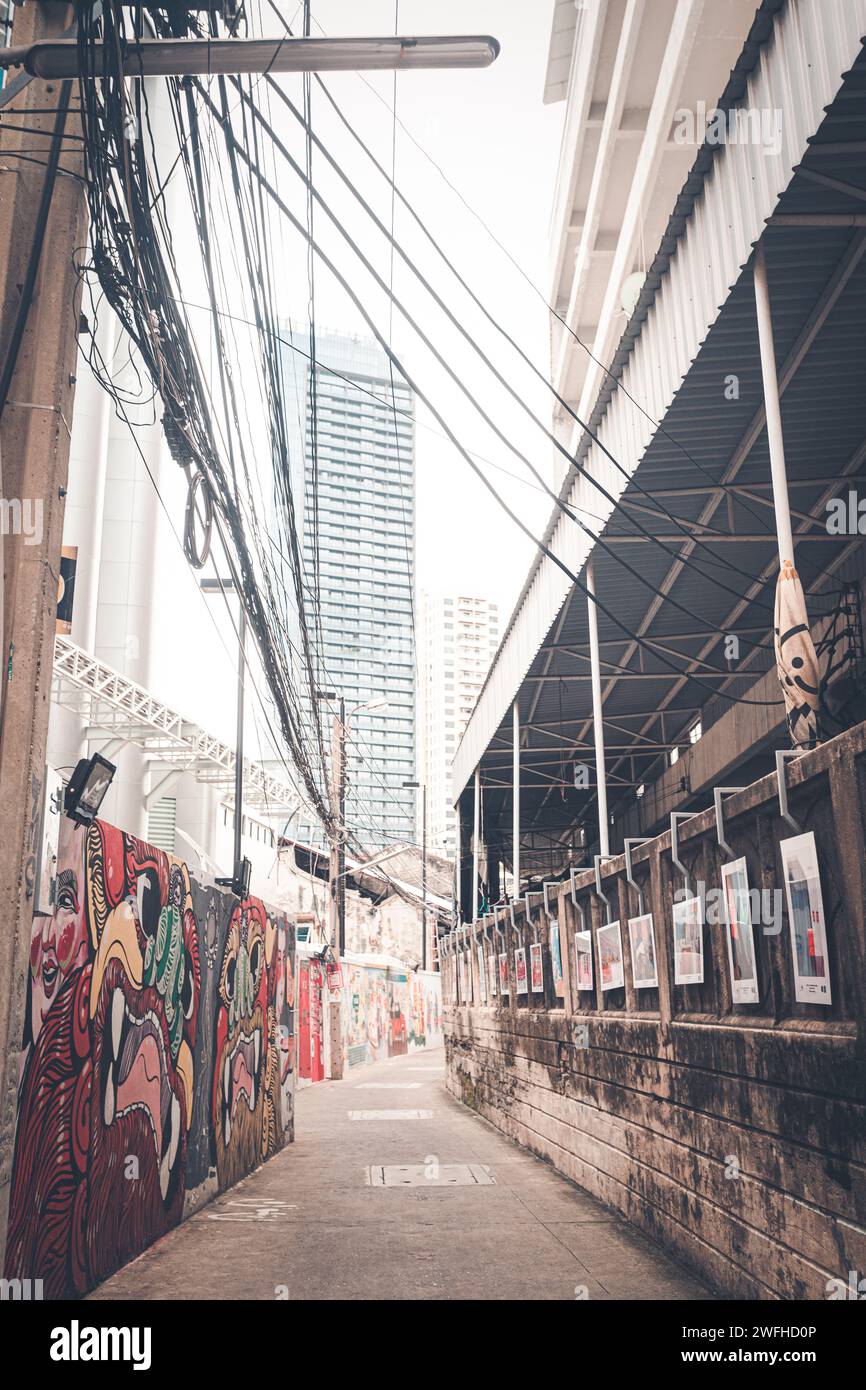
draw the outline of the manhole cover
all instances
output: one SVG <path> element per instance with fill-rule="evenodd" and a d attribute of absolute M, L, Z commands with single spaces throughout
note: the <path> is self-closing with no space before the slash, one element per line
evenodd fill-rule
<path fill-rule="evenodd" d="M 423 1163 L 408 1165 L 374 1165 L 367 1169 L 367 1184 L 373 1186 L 393 1187 L 400 1186 L 417 1186 L 432 1187 L 474 1185 L 495 1185 L 495 1180 L 485 1166 L 477 1164 L 447 1164 Z"/>

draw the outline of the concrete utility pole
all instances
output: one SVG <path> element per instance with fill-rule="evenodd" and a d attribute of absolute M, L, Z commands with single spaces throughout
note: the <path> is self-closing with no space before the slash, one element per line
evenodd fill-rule
<path fill-rule="evenodd" d="M 335 824 L 335 831 L 331 839 L 329 867 L 329 940 L 341 958 L 345 951 L 345 833 L 344 828 L 345 806 L 346 752 L 345 701 L 341 696 L 338 711 L 333 717 L 331 749 L 332 768 L 331 785 L 331 803 Z"/>
<path fill-rule="evenodd" d="M 21 1043 L 40 815 L 45 776 L 45 761 L 61 547 L 77 352 L 79 285 L 72 257 L 86 242 L 86 212 L 79 141 L 63 141 L 54 186 L 48 166 L 59 105 L 70 102 L 64 133 L 79 134 L 74 85 L 35 79 L 20 87 L 10 81 L 4 89 L 5 110 L 19 112 L 19 121 L 4 122 L 0 137 L 0 372 L 7 378 L 11 352 L 17 352 L 0 421 L 2 496 L 41 511 L 42 526 L 35 536 L 2 535 L 3 567 L 2 712 L 0 716 L 0 892 L 0 1046 L 2 1050 L 2 1110 L 0 1114 L 0 1227 L 4 1230 L 13 1137 L 18 1051 Z M 75 18 L 72 5 L 33 2 L 15 10 L 14 37 L 22 43 L 64 35 Z"/>
<path fill-rule="evenodd" d="M 421 968 L 426 971 L 428 958 L 427 943 L 428 928 L 427 905 L 427 787 L 426 782 L 413 781 L 407 781 L 402 784 L 404 789 L 421 790 L 422 796 L 422 937 Z"/>

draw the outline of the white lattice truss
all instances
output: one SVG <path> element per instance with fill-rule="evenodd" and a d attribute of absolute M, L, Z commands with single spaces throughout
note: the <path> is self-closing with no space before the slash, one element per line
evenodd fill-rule
<path fill-rule="evenodd" d="M 221 787 L 233 793 L 236 757 L 235 750 L 185 718 L 142 687 L 100 661 L 65 636 L 56 635 L 52 698 L 57 705 L 74 713 L 86 723 L 89 739 L 103 738 L 123 744 L 131 743 L 146 751 L 152 761 L 154 773 L 190 772 L 199 782 Z M 260 762 L 244 761 L 244 804 L 283 819 L 300 804 L 298 793 L 289 783 L 272 774 Z"/>

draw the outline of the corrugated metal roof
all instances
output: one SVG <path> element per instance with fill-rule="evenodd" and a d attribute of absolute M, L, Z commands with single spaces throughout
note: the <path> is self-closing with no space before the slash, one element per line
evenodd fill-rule
<path fill-rule="evenodd" d="M 837 143 L 824 133 L 830 121 L 842 121 L 850 131 L 861 79 L 860 36 L 866 26 L 866 0 L 791 0 L 770 28 L 778 3 L 763 4 L 723 104 L 782 113 L 779 149 L 739 143 L 704 149 L 680 198 L 645 294 L 621 348 L 617 368 L 624 390 L 602 392 L 593 420 L 603 442 L 631 477 L 639 465 L 651 485 L 703 486 L 703 474 L 651 422 L 659 419 L 690 455 L 720 477 L 761 398 L 750 272 L 742 270 L 774 209 L 799 210 L 805 197 L 810 210 L 862 208 L 862 203 L 794 172 L 819 126 L 824 145 Z M 574 588 L 554 563 L 542 555 L 535 564 L 457 753 L 454 780 L 455 795 L 467 785 L 492 739 L 508 736 L 511 703 L 516 693 L 550 715 L 551 695 L 534 702 L 537 680 L 546 655 L 538 651 L 562 623 L 564 636 L 582 640 L 562 607 Z M 780 360 L 810 313 L 853 233 L 844 229 L 802 232 L 786 228 L 783 255 L 773 229 L 767 243 Z M 825 398 L 826 376 L 837 379 L 839 346 L 862 319 L 862 264 L 800 371 L 807 390 L 789 392 L 784 409 L 809 417 Z M 601 552 L 596 559 L 598 596 L 634 629 L 646 615 L 648 591 Z M 608 708 L 612 715 L 653 708 L 671 682 L 650 668 L 619 684 Z M 556 509 L 544 539 L 574 572 L 581 572 L 593 542 Z M 722 563 L 757 574 L 774 547 L 768 542 L 720 543 Z M 619 499 L 627 481 L 585 436 L 576 457 Z M 724 619 L 726 595 L 708 579 L 692 592 L 692 605 L 711 625 Z M 585 479 L 572 476 L 562 496 L 600 516 L 609 516 L 610 506 Z M 646 579 L 658 584 L 669 563 L 656 547 L 632 545 Z M 766 443 L 759 439 L 739 474 L 745 481 L 767 481 Z M 814 429 L 790 468 L 802 470 L 811 454 L 812 475 L 826 472 Z M 692 681 L 676 699 L 685 724 L 707 696 Z M 719 400 L 719 375 L 728 376 L 736 356 L 741 395 L 737 403 Z M 819 157 L 832 177 L 852 176 L 851 156 L 827 152 Z M 771 513 L 750 500 L 745 506 L 732 502 L 735 528 L 741 532 L 745 514 L 754 533 L 760 525 L 749 510 Z M 831 424 L 837 449 L 858 431 L 835 413 Z M 684 617 L 666 610 L 654 632 L 683 630 Z M 822 120 L 847 70 L 854 67 L 839 98 L 846 109 Z M 676 511 L 697 517 L 701 500 L 676 499 Z M 581 690 L 574 718 L 585 718 L 583 683 L 573 682 Z M 570 604 L 579 625 L 583 600 Z"/>

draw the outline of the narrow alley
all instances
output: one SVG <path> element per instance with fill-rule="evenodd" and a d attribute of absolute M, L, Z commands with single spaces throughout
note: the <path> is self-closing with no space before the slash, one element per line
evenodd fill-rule
<path fill-rule="evenodd" d="M 444 1089 L 444 1052 L 439 1048 L 361 1068 L 346 1080 L 308 1087 L 297 1095 L 295 1143 L 155 1244 L 90 1295 L 97 1299 L 178 1299 L 521 1300 L 708 1299 L 708 1291 L 640 1233 L 456 1102 Z"/>

